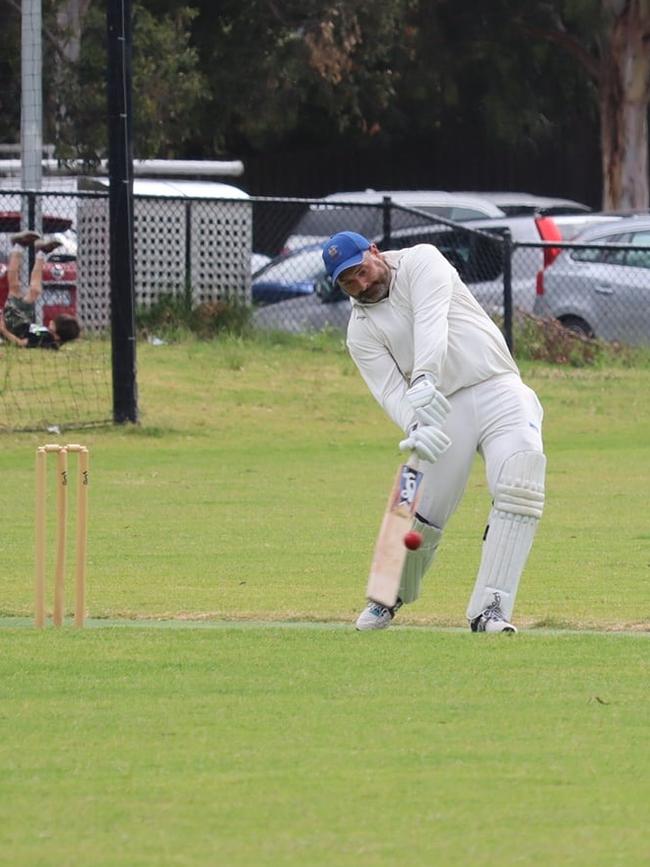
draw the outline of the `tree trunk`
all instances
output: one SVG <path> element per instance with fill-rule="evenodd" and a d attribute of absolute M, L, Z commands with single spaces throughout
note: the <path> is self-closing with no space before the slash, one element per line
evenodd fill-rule
<path fill-rule="evenodd" d="M 59 51 L 55 58 L 55 66 L 51 73 L 55 85 L 54 90 L 54 123 L 55 137 L 57 142 L 64 140 L 65 136 L 62 131 L 65 127 L 68 117 L 68 108 L 65 98 L 66 89 L 65 85 L 66 75 L 79 61 L 84 18 L 90 5 L 90 0 L 64 0 L 57 12 L 56 20 L 60 36 L 58 44 Z"/>
<path fill-rule="evenodd" d="M 64 35 L 62 51 L 67 60 L 73 63 L 77 62 L 79 58 L 83 20 L 90 4 L 90 0 L 65 0 L 59 9 L 57 15 L 57 23 Z"/>
<path fill-rule="evenodd" d="M 650 0 L 602 0 L 605 11 L 613 15 L 608 41 L 603 51 L 600 80 L 601 143 L 603 176 L 603 208 L 608 209 L 647 209 L 650 205 L 648 178 L 648 107 L 650 100 Z"/>

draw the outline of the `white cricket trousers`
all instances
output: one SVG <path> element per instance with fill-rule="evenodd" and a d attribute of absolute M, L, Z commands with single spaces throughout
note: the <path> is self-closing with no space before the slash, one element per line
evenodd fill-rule
<path fill-rule="evenodd" d="M 458 505 L 465 489 L 476 453 L 480 453 L 484 460 L 488 487 L 492 498 L 504 461 L 520 451 L 543 451 L 542 432 L 543 409 L 534 391 L 524 384 L 517 374 L 508 373 L 493 377 L 476 385 L 459 390 L 449 397 L 451 409 L 443 428 L 453 443 L 435 464 L 420 461 L 420 468 L 423 473 L 422 492 L 418 512 L 424 519 L 442 530 Z"/>

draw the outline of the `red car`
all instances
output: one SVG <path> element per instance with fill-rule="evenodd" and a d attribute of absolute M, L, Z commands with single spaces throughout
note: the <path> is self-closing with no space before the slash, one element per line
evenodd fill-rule
<path fill-rule="evenodd" d="M 43 300 L 42 319 L 45 324 L 60 313 L 69 313 L 75 315 L 77 306 L 76 291 L 77 272 L 75 256 L 61 249 L 52 252 L 47 258 L 43 271 Z M 11 246 L 10 235 L 21 231 L 21 215 L 17 212 L 0 212 L 0 310 L 4 305 L 8 292 L 7 262 Z M 42 219 L 43 235 L 65 232 L 71 228 L 72 220 L 63 217 L 44 215 Z"/>

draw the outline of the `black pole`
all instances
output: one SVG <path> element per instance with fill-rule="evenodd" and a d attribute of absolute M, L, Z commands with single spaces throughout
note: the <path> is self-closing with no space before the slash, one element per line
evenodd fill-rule
<path fill-rule="evenodd" d="M 514 354 L 513 325 L 512 288 L 512 257 L 513 247 L 511 233 L 507 230 L 504 234 L 503 255 L 503 284 L 504 294 L 503 298 L 504 320 L 503 327 L 505 340 L 510 352 Z"/>
<path fill-rule="evenodd" d="M 383 223 L 383 240 L 384 248 L 389 249 L 391 248 L 392 241 L 391 237 L 392 227 L 392 201 L 390 196 L 384 196 L 382 201 Z"/>
<path fill-rule="evenodd" d="M 134 262 L 133 251 L 133 174 L 131 92 L 132 7 L 131 0 L 107 0 L 108 65 L 108 116 L 110 279 L 113 394 L 113 418 L 116 423 L 136 422 L 138 413 L 137 401 Z"/>
<path fill-rule="evenodd" d="M 37 229 L 36 222 L 36 196 L 34 192 L 29 192 L 27 195 L 27 228 L 32 229 Z M 35 263 L 35 251 L 33 245 L 30 244 L 28 254 L 28 266 L 30 275 Z"/>

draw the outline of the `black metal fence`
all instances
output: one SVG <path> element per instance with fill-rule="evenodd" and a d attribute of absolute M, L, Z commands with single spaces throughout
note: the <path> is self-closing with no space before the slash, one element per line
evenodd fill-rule
<path fill-rule="evenodd" d="M 108 264 L 108 240 L 99 224 L 86 220 L 88 238 L 94 237 L 97 254 L 93 263 L 87 260 L 93 243 L 80 244 L 78 231 L 80 215 L 101 210 L 106 194 L 87 193 L 70 195 L 57 190 L 39 193 L 27 193 L 0 189 L 0 309 L 5 313 L 0 341 L 0 430 L 49 430 L 54 434 L 65 428 L 108 423 L 111 419 L 111 362 L 110 343 L 104 338 L 109 329 L 108 295 L 102 296 L 100 287 L 95 306 L 106 322 L 104 330 L 94 326 L 84 290 L 89 285 L 108 288 L 103 276 Z M 82 339 L 66 342 L 55 352 L 45 350 L 54 344 L 45 332 L 61 316 L 72 316 L 81 321 Z M 42 241 L 56 241 L 53 250 L 49 244 L 42 252 L 46 259 L 35 268 L 40 244 L 19 234 L 27 228 L 38 230 Z M 30 305 L 16 312 L 14 301 L 18 296 Z M 86 275 L 85 282 L 79 279 L 82 272 Z"/>
<path fill-rule="evenodd" d="M 547 265 L 536 274 L 535 293 L 532 311 L 537 317 L 555 319 L 565 327 L 586 337 L 633 346 L 650 344 L 650 218 L 635 226 L 627 227 L 611 225 L 611 240 L 603 238 L 590 243 L 576 243 L 568 242 L 513 246 L 513 256 L 518 250 L 525 251 L 541 250 L 550 259 Z"/>
<path fill-rule="evenodd" d="M 255 328 L 297 332 L 327 328 L 345 329 L 351 305 L 326 278 L 321 256 L 322 243 L 333 233 L 347 228 L 365 235 L 385 251 L 431 242 L 448 258 L 484 309 L 499 319 L 512 346 L 512 320 L 518 311 L 559 320 L 567 327 L 589 336 L 630 344 L 650 343 L 650 219 L 636 218 L 623 223 L 588 214 L 539 220 L 535 215 L 458 221 L 451 207 L 438 204 L 409 209 L 390 200 L 337 202 L 317 200 L 237 197 L 227 199 L 198 194 L 191 184 L 184 196 L 162 195 L 150 185 L 137 186 L 134 204 L 134 254 L 136 307 L 145 310 L 169 295 L 192 308 L 230 303 L 248 308 Z M 48 252 L 43 271 L 43 291 L 34 309 L 35 323 L 45 325 L 60 312 L 71 313 L 81 321 L 84 338 L 35 364 L 11 352 L 11 342 L 4 337 L 0 349 L 0 400 L 3 416 L 30 415 L 30 424 L 89 423 L 110 419 L 111 355 L 111 311 L 108 194 L 99 182 L 93 191 L 46 189 L 37 193 L 0 189 L 0 307 L 4 306 L 9 290 L 9 268 L 13 235 L 26 226 L 58 239 L 61 245 Z M 23 251 L 19 284 L 26 289 L 36 249 L 29 244 Z M 580 229 L 604 222 L 593 243 L 571 241 Z"/>
<path fill-rule="evenodd" d="M 356 231 L 375 241 L 380 249 L 398 249 L 420 243 L 434 244 L 448 258 L 484 309 L 502 323 L 508 344 L 512 347 L 512 321 L 517 312 L 558 319 L 564 326 L 584 335 L 627 344 L 650 344 L 650 218 L 640 218 L 617 225 L 617 218 L 585 214 L 539 219 L 536 215 L 452 221 L 443 214 L 444 208 L 416 209 L 403 207 L 388 200 L 375 204 L 310 202 L 286 235 L 286 205 L 277 199 L 272 209 L 285 251 L 252 274 L 252 298 L 256 308 L 254 320 L 258 327 L 295 331 L 328 327 L 344 328 L 349 317 L 350 303 L 327 280 L 320 257 L 320 245 L 331 233 L 344 229 Z M 588 228 L 597 230 L 598 240 L 577 242 L 566 241 Z M 277 253 L 277 238 L 271 251 Z"/>

